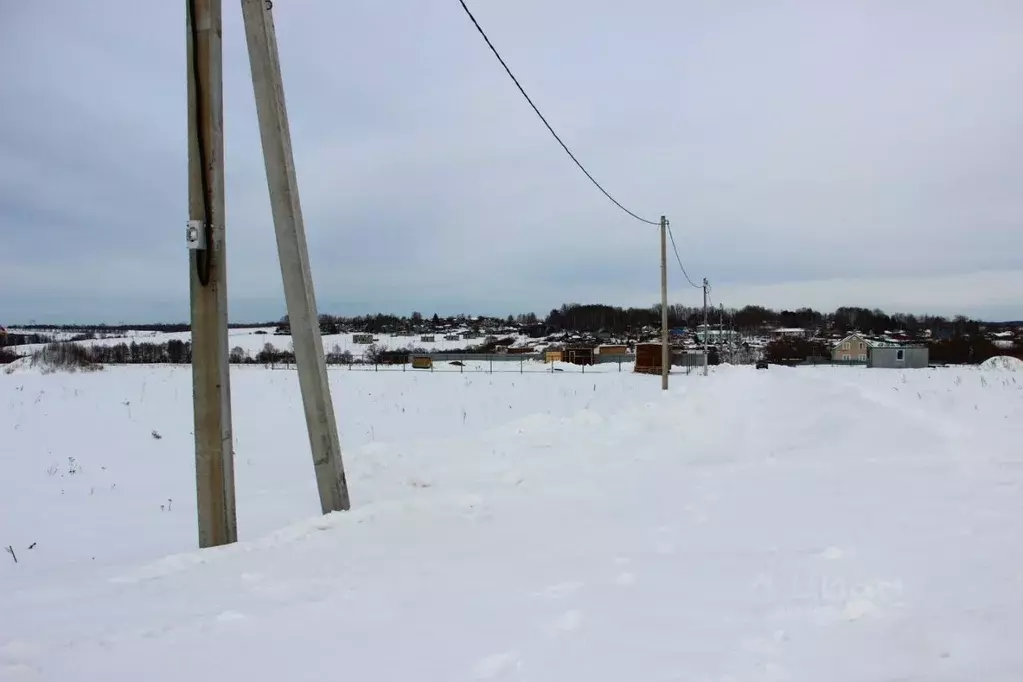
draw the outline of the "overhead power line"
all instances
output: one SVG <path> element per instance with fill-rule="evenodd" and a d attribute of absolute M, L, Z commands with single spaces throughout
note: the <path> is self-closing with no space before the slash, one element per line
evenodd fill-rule
<path fill-rule="evenodd" d="M 685 278 L 691 286 L 698 289 L 702 288 L 702 286 L 695 284 L 689 276 L 682 262 L 669 224 L 667 227 L 668 233 L 676 259 Z"/>
<path fill-rule="evenodd" d="M 520 92 L 552 135 L 572 160 L 593 184 L 612 202 L 623 211 L 635 219 L 648 225 L 659 226 L 659 221 L 653 221 L 643 218 L 627 208 L 610 194 L 581 163 L 553 128 L 532 100 L 495 47 L 466 4 L 465 0 L 459 0 L 463 9 L 492 52 L 501 64 Z"/>

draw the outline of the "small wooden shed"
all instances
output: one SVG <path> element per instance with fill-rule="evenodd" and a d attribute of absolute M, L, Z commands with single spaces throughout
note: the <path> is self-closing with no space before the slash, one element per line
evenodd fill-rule
<path fill-rule="evenodd" d="M 662 371 L 662 344 L 654 342 L 636 344 L 636 353 L 635 372 L 653 374 L 660 374 Z"/>
<path fill-rule="evenodd" d="M 628 347 L 624 344 L 604 344 L 597 347 L 596 352 L 600 355 L 607 355 L 611 356 L 624 355 L 628 355 Z"/>
<path fill-rule="evenodd" d="M 577 346 L 579 347 L 570 347 L 565 349 L 564 360 L 568 363 L 579 365 L 594 365 L 594 349 L 591 347 Z"/>

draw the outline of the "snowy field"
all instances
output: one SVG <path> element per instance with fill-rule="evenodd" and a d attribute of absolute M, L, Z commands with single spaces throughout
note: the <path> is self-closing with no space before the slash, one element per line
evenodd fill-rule
<path fill-rule="evenodd" d="M 433 341 L 422 341 L 422 334 L 408 336 L 385 333 L 373 335 L 378 348 L 395 350 L 411 347 L 428 351 L 456 350 L 483 343 L 484 338 L 447 340 L 443 332 L 425 334 L 434 337 Z M 268 343 L 278 350 L 292 351 L 292 337 L 285 335 L 274 335 L 274 327 L 229 329 L 229 347 L 243 349 L 248 355 L 255 355 Z M 122 333 L 106 335 L 101 338 L 79 341 L 82 346 L 113 346 L 123 343 L 151 343 L 162 344 L 172 340 L 191 342 L 191 332 L 164 332 L 129 330 Z M 329 352 L 336 348 L 360 356 L 368 345 L 355 343 L 353 333 L 322 335 L 322 341 L 325 352 Z M 21 355 L 28 355 L 42 348 L 46 344 L 25 344 L 10 347 L 11 351 Z M 50 335 L 56 341 L 67 341 L 73 334 L 42 329 L 38 330 L 24 330 L 24 334 L 36 331 Z M 512 335 L 518 343 L 526 341 L 526 337 Z"/>
<path fill-rule="evenodd" d="M 968 368 L 903 372 L 846 368 L 713 368 L 711 376 L 678 376 L 665 396 L 657 378 L 624 373 L 496 374 L 331 372 L 354 511 L 320 518 L 295 373 L 240 366 L 232 369 L 240 544 L 197 552 L 189 368 L 133 366 L 83 374 L 0 373 L 0 544 L 14 551 L 0 553 L 0 680 L 298 681 L 302 680 L 644 682 L 713 681 L 1019 680 L 1023 665 L 1023 373 Z"/>

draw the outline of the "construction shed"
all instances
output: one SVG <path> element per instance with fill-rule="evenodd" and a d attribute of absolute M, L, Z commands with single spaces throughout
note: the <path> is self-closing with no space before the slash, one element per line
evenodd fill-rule
<path fill-rule="evenodd" d="M 600 355 L 628 355 L 628 347 L 624 344 L 604 344 L 597 347 L 596 353 Z"/>
<path fill-rule="evenodd" d="M 403 365 L 409 363 L 410 355 L 408 351 L 382 351 L 376 357 L 375 364 L 384 365 Z"/>
<path fill-rule="evenodd" d="M 591 347 L 581 347 L 570 347 L 565 349 L 564 354 L 564 361 L 571 364 L 580 365 L 594 365 L 594 349 Z"/>
<path fill-rule="evenodd" d="M 647 343 L 640 343 L 636 345 L 636 351 L 635 372 L 653 374 L 660 374 L 662 371 L 662 343 L 649 342 Z"/>
<path fill-rule="evenodd" d="M 868 350 L 867 366 L 874 368 L 905 369 L 927 368 L 929 364 L 929 350 L 928 346 L 891 345 L 879 346 L 871 346 Z"/>

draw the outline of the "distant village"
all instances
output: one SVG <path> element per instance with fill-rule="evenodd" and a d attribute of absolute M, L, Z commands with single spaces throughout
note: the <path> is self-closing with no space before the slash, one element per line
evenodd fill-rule
<path fill-rule="evenodd" d="M 703 365 L 705 353 L 709 364 L 751 364 L 764 360 L 779 364 L 841 364 L 909 368 L 940 364 L 978 363 L 995 356 L 1006 355 L 1023 358 L 1023 323 L 983 323 L 960 316 L 951 320 L 939 317 L 921 319 L 907 315 L 886 316 L 882 311 L 848 308 L 826 316 L 807 309 L 789 315 L 817 319 L 813 326 L 777 326 L 764 319 L 754 326 L 736 324 L 736 318 L 743 322 L 741 311 L 715 311 L 707 324 L 669 327 L 672 365 Z M 661 329 L 659 324 L 578 329 L 555 324 L 559 315 L 570 320 L 571 305 L 541 321 L 535 315 L 501 318 L 483 316 L 425 317 L 415 314 L 409 317 L 336 318 L 321 315 L 321 332 L 326 335 L 351 333 L 356 343 L 372 348 L 386 348 L 377 354 L 376 361 L 408 362 L 407 355 L 428 352 L 414 343 L 396 349 L 388 340 L 418 337 L 422 345 L 442 340 L 463 344 L 431 355 L 493 354 L 498 355 L 521 355 L 576 364 L 630 361 L 642 363 L 641 356 L 660 355 Z M 702 311 L 676 308 L 674 318 L 691 318 Z M 761 318 L 785 314 L 751 306 L 743 311 L 758 311 Z M 291 334 L 286 318 L 275 329 L 277 335 Z M 867 320 L 856 320 L 866 311 Z M 862 321 L 865 331 L 854 325 Z M 884 330 L 884 321 L 893 326 Z"/>
<path fill-rule="evenodd" d="M 756 306 L 727 310 L 721 307 L 713 310 L 675 305 L 669 308 L 669 356 L 672 366 L 769 363 L 789 365 L 822 364 L 909 368 L 948 364 L 978 364 L 997 356 L 1023 357 L 1023 322 L 987 323 L 966 318 L 894 314 L 863 308 L 840 308 L 829 314 L 805 308 L 794 311 L 776 311 Z M 456 363 L 469 357 L 586 365 L 602 363 L 634 363 L 636 371 L 660 372 L 662 354 L 659 306 L 626 309 L 597 304 L 565 304 L 542 318 L 533 313 L 505 317 L 477 316 L 372 315 L 351 318 L 321 314 L 319 323 L 328 364 L 411 364 L 438 359 Z M 53 343 L 86 345 L 96 363 L 190 362 L 189 325 L 181 323 L 141 325 L 72 325 L 0 329 L 0 364 L 12 361 L 39 346 Z M 255 345 L 231 348 L 232 363 L 286 364 L 291 361 L 290 342 L 271 343 L 269 337 L 289 337 L 291 332 L 287 317 L 275 323 L 231 324 L 235 334 L 244 329 Z"/>

